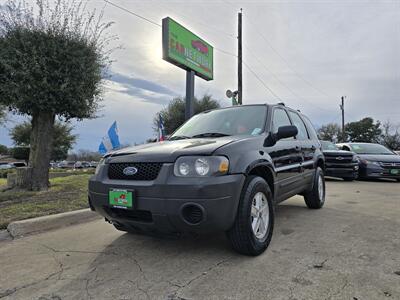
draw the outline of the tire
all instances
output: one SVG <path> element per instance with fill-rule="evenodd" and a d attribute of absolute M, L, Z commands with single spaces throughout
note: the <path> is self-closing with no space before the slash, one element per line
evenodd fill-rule
<path fill-rule="evenodd" d="M 268 246 L 272 237 L 274 222 L 274 210 L 271 191 L 269 186 L 263 178 L 256 176 L 248 176 L 243 187 L 240 198 L 236 218 L 232 227 L 227 232 L 227 236 L 231 243 L 234 250 L 242 254 L 252 256 L 256 256 L 264 252 Z M 263 210 L 258 212 L 257 206 Z"/>
<path fill-rule="evenodd" d="M 319 167 L 318 167 L 315 172 L 315 173 L 312 190 L 304 194 L 304 199 L 306 204 L 308 208 L 313 209 L 318 209 L 322 208 L 325 202 L 325 193 L 326 195 L 325 186 L 325 182 L 323 170 Z M 319 191 L 322 189 L 322 192 Z"/>

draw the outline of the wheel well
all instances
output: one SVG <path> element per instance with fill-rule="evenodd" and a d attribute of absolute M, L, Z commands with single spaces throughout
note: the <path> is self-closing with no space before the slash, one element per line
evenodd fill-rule
<path fill-rule="evenodd" d="M 254 168 L 249 172 L 249 175 L 256 175 L 262 177 L 268 184 L 271 190 L 273 196 L 274 194 L 274 177 L 272 171 L 266 166 L 258 166 Z"/>

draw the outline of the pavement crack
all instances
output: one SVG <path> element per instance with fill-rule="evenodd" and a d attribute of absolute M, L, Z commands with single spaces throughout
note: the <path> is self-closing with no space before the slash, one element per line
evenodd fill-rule
<path fill-rule="evenodd" d="M 128 282 L 129 282 L 134 285 L 135 285 L 137 290 L 138 290 L 144 294 L 145 294 L 147 299 L 151 299 L 150 295 L 148 293 L 148 289 L 144 289 L 140 287 L 139 283 L 136 280 L 135 282 L 131 280 L 128 280 Z"/>
<path fill-rule="evenodd" d="M 116 253 L 109 251 L 96 251 L 78 250 L 59 250 L 43 244 L 38 244 L 41 246 L 55 253 L 75 253 L 92 254 L 104 254 L 109 255 L 109 254 L 113 255 Z"/>
<path fill-rule="evenodd" d="M 168 297 L 172 297 L 172 299 L 175 299 L 177 296 L 178 300 L 182 298 L 178 296 L 178 293 L 183 289 L 189 286 L 194 282 L 200 278 L 207 275 L 210 272 L 217 268 L 221 265 L 225 263 L 231 259 L 232 257 L 223 260 L 211 266 L 185 283 L 181 285 L 179 284 L 177 284 L 167 281 L 166 282 L 178 288 L 173 292 L 174 293 Z"/>

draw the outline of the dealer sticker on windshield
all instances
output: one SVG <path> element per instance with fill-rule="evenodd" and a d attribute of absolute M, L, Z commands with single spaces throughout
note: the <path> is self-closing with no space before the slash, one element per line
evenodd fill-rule
<path fill-rule="evenodd" d="M 114 207 L 126 209 L 127 208 L 132 208 L 133 200 L 132 192 L 126 190 L 122 190 L 114 189 L 109 191 L 109 204 Z"/>

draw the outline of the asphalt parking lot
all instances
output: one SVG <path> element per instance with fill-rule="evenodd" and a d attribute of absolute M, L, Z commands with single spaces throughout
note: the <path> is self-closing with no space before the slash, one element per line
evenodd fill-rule
<path fill-rule="evenodd" d="M 223 234 L 175 240 L 125 234 L 117 231 L 110 225 L 101 220 L 10 241 L 0 242 L 0 299 L 9 299 L 219 299 L 349 299 L 353 300 L 370 299 L 400 299 L 400 182 L 354 182 L 328 181 L 327 186 L 327 201 L 323 210 L 308 210 L 301 197 L 295 197 L 277 207 L 275 231 L 270 247 L 264 254 L 258 257 L 241 256 L 232 251 Z"/>

